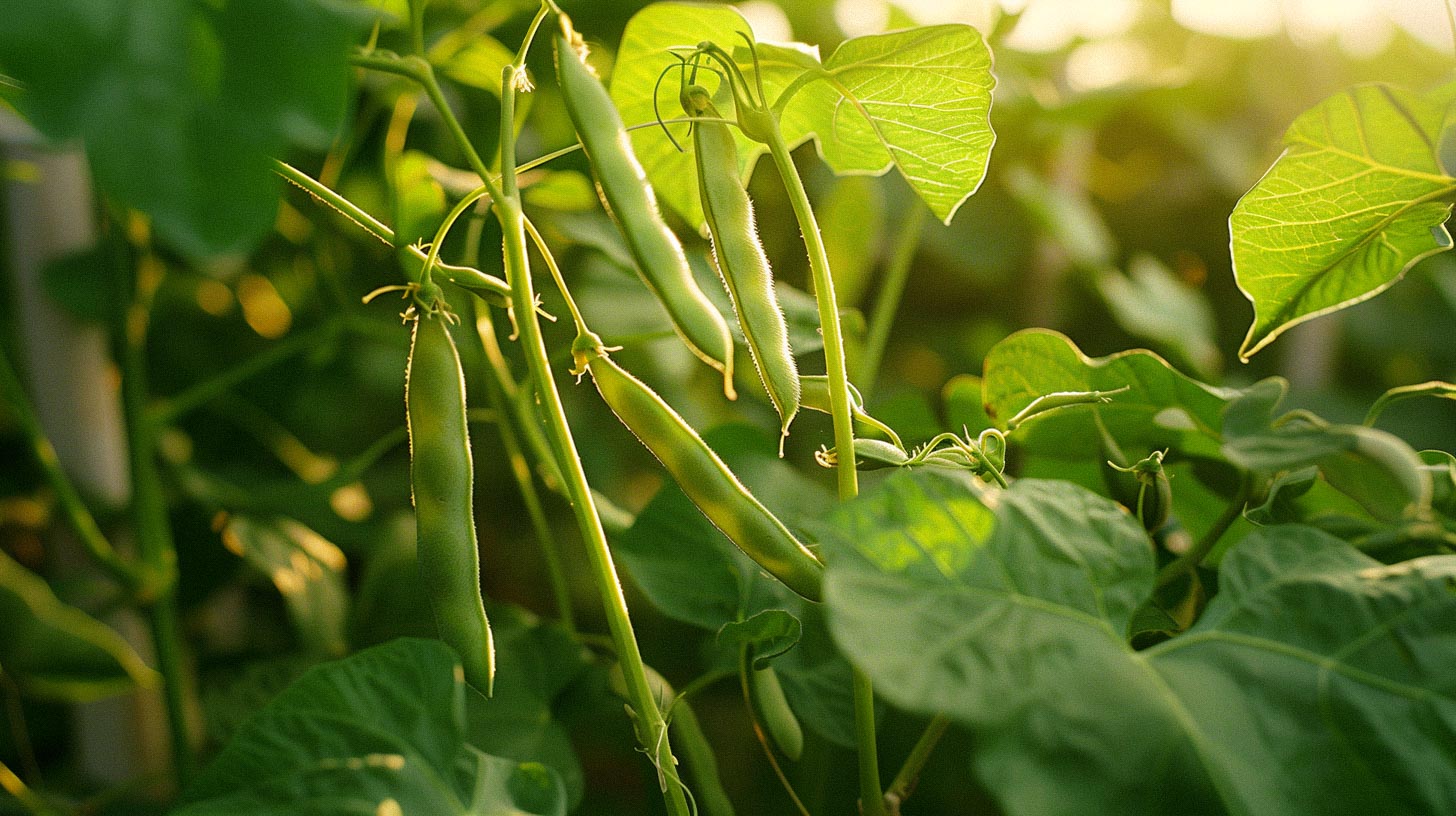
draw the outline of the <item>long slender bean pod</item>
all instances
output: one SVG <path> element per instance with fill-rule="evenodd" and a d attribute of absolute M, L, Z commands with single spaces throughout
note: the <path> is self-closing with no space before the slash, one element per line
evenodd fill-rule
<path fill-rule="evenodd" d="M 480 594 L 480 568 L 473 508 L 473 465 L 467 426 L 465 387 L 460 358 L 449 332 L 446 315 L 421 306 L 415 320 L 406 378 L 406 401 L 411 460 L 411 479 L 418 534 L 418 564 L 441 638 L 459 654 L 467 682 L 485 695 L 491 693 L 495 669 L 493 639 Z"/>
<path fill-rule="evenodd" d="M 776 747 L 791 760 L 798 761 L 802 755 L 804 743 L 804 733 L 801 725 L 788 702 L 776 672 L 772 666 L 756 668 L 749 649 L 745 646 L 740 653 L 740 672 L 742 689 L 756 723 L 763 728 Z"/>
<path fill-rule="evenodd" d="M 728 292 L 756 368 L 781 421 L 781 436 L 785 436 L 800 406 L 800 382 L 783 312 L 776 295 L 771 268 L 758 236 L 752 203 L 738 176 L 738 150 L 731 130 L 723 121 L 696 121 L 693 134 L 696 169 L 702 206 L 711 236 L 718 270 Z M 718 120 L 722 119 L 704 88 L 693 84 L 685 88 L 680 98 L 686 114 Z"/>
<path fill-rule="evenodd" d="M 682 417 L 646 385 L 611 360 L 597 336 L 588 334 L 578 337 L 575 349 L 579 369 L 589 371 L 600 394 L 614 413 L 654 455 L 703 514 L 741 550 L 772 575 L 806 599 L 818 602 L 822 596 L 823 564 L 802 544 L 742 483 Z"/>
<path fill-rule="evenodd" d="M 568 112 L 597 178 L 599 195 L 617 223 L 639 267 L 642 279 L 665 307 L 678 333 L 697 356 L 724 374 L 724 392 L 732 399 L 732 338 L 727 323 L 699 287 L 688 264 L 680 242 L 664 222 L 646 175 L 632 149 L 621 119 L 605 88 L 584 62 L 565 31 L 556 37 L 556 64 L 559 82 Z"/>

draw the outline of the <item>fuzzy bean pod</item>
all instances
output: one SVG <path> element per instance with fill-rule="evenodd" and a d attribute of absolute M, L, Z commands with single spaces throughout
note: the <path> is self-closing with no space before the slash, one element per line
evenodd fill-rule
<path fill-rule="evenodd" d="M 556 37 L 556 69 L 565 105 L 596 176 L 599 195 L 616 222 L 637 264 L 642 280 L 664 306 L 680 336 L 697 356 L 724 375 L 724 390 L 730 399 L 736 397 L 732 384 L 733 340 L 727 323 L 699 287 L 691 271 L 680 242 L 664 222 L 646 174 L 635 155 L 618 112 L 602 84 L 583 61 L 573 44 L 564 34 Z"/>
<path fill-rule="evenodd" d="M 771 268 L 758 236 L 752 203 L 738 176 L 738 150 L 729 126 L 723 122 L 699 121 L 694 124 L 693 137 L 700 198 L 713 245 L 716 264 L 730 298 L 756 368 L 781 421 L 781 436 L 785 436 L 800 407 L 800 382 L 784 316 L 776 294 Z M 704 88 L 691 84 L 681 94 L 682 107 L 689 116 L 721 118 Z"/>
<path fill-rule="evenodd" d="M 467 426 L 465 385 L 459 355 L 449 333 L 446 314 L 421 307 L 415 321 L 406 376 L 406 404 L 411 463 L 411 482 L 418 537 L 418 565 L 442 641 L 453 648 L 461 659 L 466 681 L 484 694 L 491 694 L 495 667 L 493 639 L 480 592 L 480 568 L 473 508 L 473 465 Z"/>
<path fill-rule="evenodd" d="M 823 565 L 744 485 L 691 427 L 660 396 L 609 358 L 595 335 L 579 338 L 574 349 L 580 369 L 588 370 L 606 404 L 660 462 L 698 509 L 736 546 L 785 585 L 808 600 L 818 602 L 822 599 Z"/>

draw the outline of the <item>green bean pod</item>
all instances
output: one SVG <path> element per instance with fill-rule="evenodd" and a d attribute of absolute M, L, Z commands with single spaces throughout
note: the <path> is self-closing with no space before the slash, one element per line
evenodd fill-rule
<path fill-rule="evenodd" d="M 697 285 L 679 241 L 664 222 L 646 174 L 635 155 L 621 119 L 605 88 L 583 61 L 565 33 L 556 37 L 556 69 L 565 105 L 596 176 L 599 195 L 621 231 L 636 262 L 643 281 L 665 307 L 679 335 L 700 359 L 724 374 L 724 390 L 730 399 L 736 397 L 732 383 L 733 340 L 727 322 Z"/>
<path fill-rule="evenodd" d="M 772 575 L 806 599 L 817 602 L 822 598 L 823 564 L 757 498 L 753 496 L 702 438 L 656 393 L 610 359 L 594 335 L 578 339 L 574 350 L 580 367 L 589 371 L 601 396 L 614 413 L 655 456 L 696 506 L 730 541 Z"/>
<path fill-rule="evenodd" d="M 795 762 L 802 756 L 804 737 L 802 726 L 789 704 L 773 666 L 754 668 L 751 660 L 745 659 L 739 661 L 743 688 L 755 720 L 781 752 Z"/>
<path fill-rule="evenodd" d="M 406 376 L 406 408 L 411 461 L 411 484 L 416 516 L 419 568 L 441 639 L 456 651 L 462 662 L 466 682 L 485 694 L 491 694 L 495 667 L 493 639 L 480 592 L 480 569 L 473 509 L 473 466 L 467 426 L 465 385 L 459 356 L 449 332 L 446 315 L 420 308 L 415 321 Z"/>
<path fill-rule="evenodd" d="M 717 268 L 728 292 L 756 368 L 781 421 L 781 436 L 785 436 L 800 406 L 800 382 L 784 316 L 775 292 L 771 268 L 758 236 L 752 203 L 738 176 L 738 150 L 729 126 L 723 122 L 697 121 L 693 133 L 697 176 L 702 207 L 711 236 Z M 680 97 L 685 111 L 691 116 L 721 118 L 704 88 L 695 85 L 687 87 Z"/>

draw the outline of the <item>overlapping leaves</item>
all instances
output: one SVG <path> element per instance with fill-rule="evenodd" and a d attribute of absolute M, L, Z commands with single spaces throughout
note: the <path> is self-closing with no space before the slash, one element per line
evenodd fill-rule
<path fill-rule="evenodd" d="M 1005 339 L 989 352 L 984 362 L 983 397 L 987 412 L 1001 424 L 1043 395 L 1070 391 L 1111 391 L 1127 388 L 1096 411 L 1119 442 L 1137 442 L 1151 448 L 1174 447 L 1183 451 L 1216 456 L 1223 411 L 1238 392 L 1209 386 L 1181 374 L 1152 352 L 1137 350 L 1095 359 L 1085 356 L 1066 336 L 1047 330 L 1024 330 Z M 1041 416 L 1017 438 L 1027 448 L 1057 452 L 1061 458 L 1094 459 L 1098 456 L 1098 439 L 1091 411 L 1070 409 Z"/>
<path fill-rule="evenodd" d="M 1127 628 L 1135 606 L 1153 589 L 1152 556 L 1146 538 L 1130 518 L 1109 502 L 1069 484 L 1022 479 L 1005 492 L 981 496 L 957 477 L 922 472 L 896 475 L 875 493 L 837 512 L 827 542 L 830 560 L 826 594 L 835 638 L 891 701 L 915 711 L 948 713 L 975 734 L 974 768 L 1008 813 L 1169 813 L 1246 814 L 1296 812 L 1339 814 L 1447 812 L 1456 804 L 1456 691 L 1445 668 L 1456 656 L 1456 557 L 1438 556 L 1385 567 L 1320 531 L 1294 526 L 1264 528 L 1242 541 L 1222 563 L 1219 594 L 1190 632 L 1138 653 L 1127 644 Z"/>
<path fill-rule="evenodd" d="M 988 119 L 994 81 L 989 50 L 976 30 L 965 25 L 943 25 L 856 38 L 842 43 L 828 59 L 820 62 L 816 49 L 800 45 L 759 45 L 759 66 L 768 103 L 780 109 L 783 134 L 791 146 L 814 138 L 825 161 L 837 174 L 880 174 L 894 167 L 940 219 L 947 221 L 982 182 L 995 138 Z M 678 61 L 667 49 L 711 41 L 730 51 L 744 43 L 741 33 L 750 32 L 746 21 L 732 8 L 659 2 L 634 15 L 624 34 L 611 87 L 613 98 L 628 125 L 680 116 L 675 75 L 653 94 L 659 75 Z M 702 222 L 690 153 L 680 153 L 659 130 L 641 130 L 633 134 L 633 145 L 660 197 L 694 225 Z M 764 150 L 763 146 L 742 140 L 739 153 L 745 173 Z M 742 47 L 734 57 L 746 72 L 753 68 L 753 57 Z"/>
<path fill-rule="evenodd" d="M 280 184 L 271 171 L 269 158 L 290 143 L 325 148 L 345 113 L 348 97 L 347 55 L 368 14 L 339 0 L 258 0 L 218 3 L 189 0 L 48 0 L 8 4 L 0 34 L 0 70 L 25 83 L 18 104 L 39 130 L 52 139 L 81 138 L 101 187 L 128 205 L 147 213 L 163 236 L 185 251 L 204 254 L 244 249 L 272 227 Z"/>

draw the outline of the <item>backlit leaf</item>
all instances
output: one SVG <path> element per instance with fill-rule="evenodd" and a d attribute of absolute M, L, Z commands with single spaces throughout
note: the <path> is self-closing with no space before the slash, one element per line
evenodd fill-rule
<path fill-rule="evenodd" d="M 1255 318 L 1238 353 L 1246 360 L 1292 325 L 1361 302 L 1388 288 L 1420 259 L 1453 246 L 1446 226 L 1456 182 L 1441 166 L 1437 149 L 1450 92 L 1425 97 L 1384 85 L 1365 85 L 1346 90 L 1299 116 L 1285 135 L 1286 151 L 1260 181 L 1240 200 L 1230 219 L 1233 261 L 1239 287 L 1254 304 Z"/>
<path fill-rule="evenodd" d="M 821 64 L 817 49 L 799 44 L 759 44 L 757 50 L 767 104 L 781 108 L 781 129 L 790 146 L 814 139 L 825 162 L 837 174 L 881 174 L 894 167 L 939 218 L 947 222 L 982 182 L 995 138 L 988 118 L 994 81 L 989 50 L 976 30 L 966 25 L 940 25 L 846 40 Z M 726 50 L 751 78 L 754 61 L 739 33 L 751 30 L 741 16 L 729 7 L 658 2 L 634 16 L 625 30 L 611 85 L 612 96 L 628 125 L 682 115 L 677 100 L 678 77 L 671 72 L 659 88 L 658 77 L 678 61 L 666 49 L 710 40 Z M 679 152 L 657 128 L 634 132 L 633 145 L 661 199 L 694 225 L 702 222 L 690 152 Z M 740 141 L 740 170 L 746 175 L 765 147 Z M 715 91 L 717 80 L 700 72 L 699 81 Z"/>

